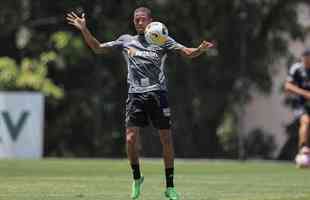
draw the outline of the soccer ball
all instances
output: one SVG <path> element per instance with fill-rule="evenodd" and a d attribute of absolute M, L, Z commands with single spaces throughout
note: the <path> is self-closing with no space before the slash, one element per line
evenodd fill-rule
<path fill-rule="evenodd" d="M 302 168 L 306 168 L 310 167 L 310 155 L 308 154 L 298 154 L 295 159 L 295 160 L 297 167 Z"/>
<path fill-rule="evenodd" d="M 168 38 L 168 30 L 166 26 L 163 23 L 159 22 L 150 22 L 152 23 L 148 24 L 145 30 L 145 37 L 146 41 L 150 44 L 161 46 L 161 45 L 165 44 Z"/>

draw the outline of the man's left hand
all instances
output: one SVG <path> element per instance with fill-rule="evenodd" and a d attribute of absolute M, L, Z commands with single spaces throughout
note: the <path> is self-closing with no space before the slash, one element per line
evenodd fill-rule
<path fill-rule="evenodd" d="M 210 48 L 211 48 L 215 45 L 212 43 L 207 41 L 203 41 L 199 46 L 198 49 L 199 51 L 203 52 Z"/>

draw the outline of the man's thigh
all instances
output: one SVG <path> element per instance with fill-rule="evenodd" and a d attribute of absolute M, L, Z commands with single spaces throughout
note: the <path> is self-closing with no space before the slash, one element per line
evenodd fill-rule
<path fill-rule="evenodd" d="M 125 122 L 126 128 L 133 127 L 144 127 L 148 125 L 149 123 L 147 114 L 145 110 L 145 99 L 144 99 L 142 94 L 128 94 L 128 97 L 126 101 L 126 117 Z"/>
<path fill-rule="evenodd" d="M 155 91 L 157 92 L 153 92 L 150 94 L 150 98 L 147 105 L 147 111 L 149 115 L 151 121 L 153 125 L 156 129 L 170 129 L 171 127 L 171 114 L 169 105 L 168 100 L 167 93 L 163 91 Z"/>

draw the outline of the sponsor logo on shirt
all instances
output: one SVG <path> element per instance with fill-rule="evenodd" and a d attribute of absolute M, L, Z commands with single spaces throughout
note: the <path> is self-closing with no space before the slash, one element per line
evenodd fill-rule
<path fill-rule="evenodd" d="M 129 48 L 127 51 L 128 55 L 131 57 L 137 56 L 140 57 L 150 57 L 156 59 L 158 59 L 159 58 L 157 53 L 156 52 L 148 51 L 140 51 L 136 49 L 132 48 Z"/>

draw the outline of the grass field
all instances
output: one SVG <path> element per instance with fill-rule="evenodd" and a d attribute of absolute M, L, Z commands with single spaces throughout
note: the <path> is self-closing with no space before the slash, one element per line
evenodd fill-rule
<path fill-rule="evenodd" d="M 88 160 L 90 159 L 70 160 L 48 159 L 37 161 L 15 160 L 0 160 L 0 200 L 123 200 L 130 199 L 129 195 L 131 180 L 131 174 L 126 160 Z M 176 184 L 177 188 L 181 194 L 182 200 L 310 200 L 310 170 L 304 170 L 296 169 L 294 165 L 290 163 L 285 163 L 254 161 L 244 163 L 232 161 L 184 160 L 176 160 Z M 163 194 L 164 186 L 164 179 L 161 160 L 142 160 L 144 177 L 146 177 L 142 195 L 140 199 L 145 200 L 156 200 L 165 199 Z"/>

